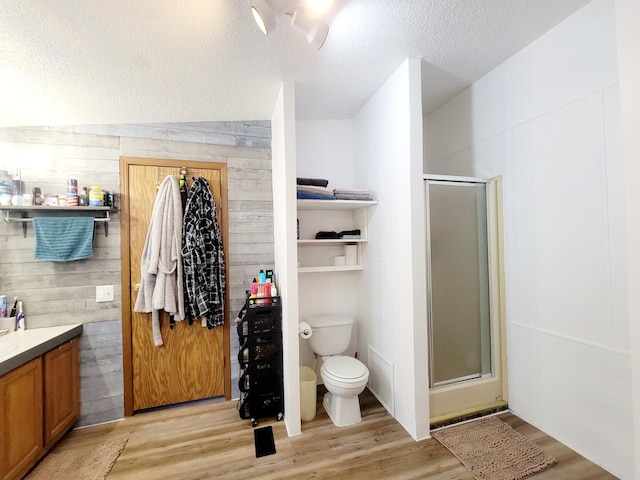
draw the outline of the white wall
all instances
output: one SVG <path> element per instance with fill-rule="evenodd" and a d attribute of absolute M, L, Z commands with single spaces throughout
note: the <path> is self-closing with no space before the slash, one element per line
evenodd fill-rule
<path fill-rule="evenodd" d="M 625 207 L 620 142 L 620 124 L 614 0 L 595 0 L 424 119 L 426 173 L 504 177 L 505 260 L 510 408 L 518 415 L 621 478 L 632 478 L 634 469 L 630 353 L 627 302 Z"/>
<path fill-rule="evenodd" d="M 354 175 L 353 158 L 353 135 L 352 120 L 322 120 L 318 121 L 297 121 L 296 126 L 297 158 L 297 177 L 323 178 L 329 180 L 328 188 L 355 188 L 359 180 L 358 175 Z"/>
<path fill-rule="evenodd" d="M 369 209 L 369 241 L 365 247 L 364 260 L 365 270 L 361 272 L 299 275 L 300 316 L 338 311 L 355 315 L 357 322 L 357 349 L 363 362 L 369 365 L 372 375 L 376 374 L 368 356 L 369 344 L 395 367 L 394 385 L 384 385 L 393 397 L 388 403 L 394 416 L 415 439 L 427 438 L 429 427 L 426 321 L 426 280 L 424 250 L 424 209 L 422 175 L 422 129 L 419 60 L 407 60 L 380 88 L 353 120 L 300 121 L 296 123 L 297 159 L 297 176 L 327 178 L 330 188 L 348 187 L 369 188 L 379 205 Z M 314 360 L 303 340 L 300 347 L 303 364 L 311 366 Z"/>
<path fill-rule="evenodd" d="M 353 153 L 353 120 L 336 120 L 296 121 L 296 177 L 321 178 L 329 181 L 328 188 L 356 188 L 359 184 L 359 175 L 354 174 Z M 302 322 L 312 315 L 340 313 L 354 317 L 356 325 L 351 345 L 344 355 L 353 355 L 360 350 L 357 340 L 358 325 L 360 322 L 357 299 L 354 294 L 361 276 L 359 272 L 339 272 L 307 273 L 299 275 L 299 317 Z M 319 372 L 322 362 L 316 362 L 307 341 L 300 338 L 300 353 L 301 365 L 316 367 L 318 383 L 322 383 Z M 317 225 L 305 225 L 302 215 L 301 230 L 312 228 L 318 230 Z"/>
<path fill-rule="evenodd" d="M 426 333 L 426 282 L 424 258 L 424 203 L 422 199 L 422 164 L 420 96 L 420 60 L 411 59 L 404 62 L 367 103 L 354 119 L 354 150 L 355 170 L 359 185 L 372 190 L 379 204 L 371 210 L 369 237 L 364 259 L 365 267 L 358 291 L 359 313 L 362 321 L 359 336 L 360 349 L 364 362 L 370 364 L 366 349 L 369 344 L 394 365 L 393 403 L 394 416 L 415 439 L 426 438 L 429 432 Z"/>
<path fill-rule="evenodd" d="M 295 222 L 290 221 L 296 216 L 295 189 L 296 143 L 295 112 L 295 89 L 291 83 L 283 83 L 271 120 L 272 132 L 272 160 L 274 227 L 274 257 L 276 280 L 282 301 L 283 374 L 285 408 L 285 422 L 289 437 L 301 433 L 299 382 L 298 303 L 297 251 Z"/>
<path fill-rule="evenodd" d="M 622 152 L 625 177 L 627 242 L 629 292 L 640 292 L 640 249 L 636 246 L 640 245 L 640 191 L 637 187 L 637 180 L 640 176 L 640 134 L 640 108 L 640 57 L 637 52 L 637 47 L 640 43 L 640 3 L 636 0 L 616 0 L 616 13 L 618 37 L 618 51 L 620 70 L 622 134 L 623 139 Z M 635 478 L 640 480 L 640 296 L 636 294 L 629 297 L 629 310 L 633 381 L 633 395 L 635 411 L 635 461 L 636 469 Z"/>

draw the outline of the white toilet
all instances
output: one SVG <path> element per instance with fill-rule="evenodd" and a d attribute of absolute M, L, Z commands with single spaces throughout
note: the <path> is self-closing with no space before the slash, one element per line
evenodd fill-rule
<path fill-rule="evenodd" d="M 323 400 L 324 409 L 336 426 L 346 426 L 361 422 L 361 416 L 358 396 L 364 389 L 368 380 L 369 372 L 366 366 L 356 358 L 340 355 L 349 347 L 354 322 L 353 318 L 345 315 L 321 315 L 312 317 L 306 320 L 312 329 L 312 334 L 309 338 L 310 346 L 314 353 L 324 359 L 320 374 L 327 391 Z"/>

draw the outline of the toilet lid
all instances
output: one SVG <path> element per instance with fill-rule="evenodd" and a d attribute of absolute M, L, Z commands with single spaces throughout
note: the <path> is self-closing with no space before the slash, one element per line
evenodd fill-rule
<path fill-rule="evenodd" d="M 332 357 L 325 359 L 323 366 L 326 372 L 333 377 L 340 379 L 358 379 L 368 374 L 368 368 L 361 362 L 354 358 L 346 356 L 338 356 L 336 357 Z"/>

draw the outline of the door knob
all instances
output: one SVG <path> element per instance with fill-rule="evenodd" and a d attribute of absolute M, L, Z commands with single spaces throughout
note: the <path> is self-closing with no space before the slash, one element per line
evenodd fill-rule
<path fill-rule="evenodd" d="M 141 285 L 140 283 L 136 283 L 134 286 L 134 291 L 137 292 L 140 290 Z"/>

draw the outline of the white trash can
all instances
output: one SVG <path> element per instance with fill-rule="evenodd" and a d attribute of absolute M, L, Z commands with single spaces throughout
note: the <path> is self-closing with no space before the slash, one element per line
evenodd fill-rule
<path fill-rule="evenodd" d="M 317 376 L 311 368 L 304 366 L 300 368 L 300 403 L 301 419 L 304 421 L 309 421 L 314 419 L 316 415 Z"/>

